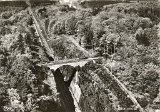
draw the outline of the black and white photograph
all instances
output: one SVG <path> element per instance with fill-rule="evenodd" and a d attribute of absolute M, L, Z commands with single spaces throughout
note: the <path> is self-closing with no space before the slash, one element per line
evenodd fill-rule
<path fill-rule="evenodd" d="M 0 112 L 160 112 L 160 0 L 0 0 Z"/>

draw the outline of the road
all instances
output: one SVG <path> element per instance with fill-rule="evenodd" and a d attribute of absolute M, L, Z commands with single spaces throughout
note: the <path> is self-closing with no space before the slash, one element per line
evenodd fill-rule
<path fill-rule="evenodd" d="M 48 56 L 52 58 L 53 61 L 54 59 L 54 53 L 52 49 L 51 50 L 46 40 L 47 37 L 48 39 L 48 37 L 45 31 L 39 21 L 36 15 L 35 13 L 34 15 L 34 13 L 31 8 L 32 7 L 28 7 L 28 10 L 34 21 L 35 27 L 35 28 L 37 32 L 40 37 L 40 39 L 42 43 L 46 50 L 46 52 L 48 55 Z"/>

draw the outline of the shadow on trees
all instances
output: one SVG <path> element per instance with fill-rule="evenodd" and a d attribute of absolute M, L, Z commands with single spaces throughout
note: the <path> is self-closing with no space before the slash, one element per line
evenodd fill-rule
<path fill-rule="evenodd" d="M 76 71 L 77 70 L 74 70 L 70 78 L 67 82 L 64 81 L 64 77 L 60 71 L 58 68 L 53 74 L 54 74 L 56 84 L 58 93 L 61 93 L 59 94 L 60 102 L 58 109 L 59 112 L 75 112 L 75 108 L 73 99 L 68 87 L 69 87 L 70 84 L 73 78 Z"/>

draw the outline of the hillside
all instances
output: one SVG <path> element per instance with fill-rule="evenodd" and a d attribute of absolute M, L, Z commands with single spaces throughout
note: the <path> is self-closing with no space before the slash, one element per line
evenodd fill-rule
<path fill-rule="evenodd" d="M 39 39 L 35 32 L 35 27 L 34 29 L 33 21 L 29 14 L 27 10 L 21 7 L 1 7 L 0 18 L 0 81 L 0 107 L 4 109 L 4 111 L 12 111 L 16 112 L 20 110 L 24 112 L 28 112 L 39 111 L 43 112 L 48 111 L 55 111 L 57 108 L 50 108 L 51 105 L 55 107 L 57 106 L 56 101 L 57 98 L 55 96 L 52 92 L 51 88 L 42 81 L 46 80 L 46 76 L 48 71 L 45 67 L 38 67 L 36 63 L 49 61 L 49 60 Z M 48 100 L 43 100 L 47 96 Z M 46 108 L 42 108 L 45 104 Z M 45 102 L 48 102 L 46 106 Z"/>
<path fill-rule="evenodd" d="M 92 63 L 87 64 L 83 67 L 78 69 L 80 76 L 78 85 L 81 89 L 82 95 L 80 98 L 80 107 L 82 108 L 82 112 L 114 112 L 119 105 L 122 106 L 130 105 L 133 109 L 132 104 L 127 104 L 128 99 L 123 100 L 120 96 L 116 96 L 120 90 L 117 90 L 119 85 L 112 80 L 113 76 L 114 76 L 125 85 L 129 92 L 131 92 L 143 109 L 147 112 L 154 112 L 155 110 L 160 108 L 159 104 L 160 84 L 160 70 L 159 43 L 160 38 L 159 34 L 160 14 L 160 7 L 158 3 L 154 2 L 137 2 L 135 3 L 122 3 L 107 5 L 101 8 L 83 8 L 75 9 L 75 8 L 63 5 L 42 5 L 33 7 L 34 14 L 39 18 L 38 24 L 44 29 L 44 31 L 48 38 L 44 37 L 49 47 L 54 53 L 54 61 L 77 58 L 82 59 L 90 57 L 103 57 L 103 61 L 96 64 Z M 35 24 L 33 19 L 26 8 L 18 7 L 0 7 L 0 86 L 0 106 L 4 106 L 15 111 L 16 112 L 20 110 L 23 112 L 52 112 L 63 111 L 67 108 L 74 110 L 73 100 L 69 89 L 64 80 L 65 75 L 71 76 L 76 69 L 69 66 L 64 66 L 58 69 L 55 74 L 41 63 L 48 63 L 53 62 L 48 56 L 39 36 L 36 31 Z M 53 76 L 56 76 L 57 84 L 56 88 Z M 68 98 L 71 100 L 66 106 Z M 62 94 L 57 93 L 56 89 L 61 92 Z M 63 99 L 60 101 L 58 95 Z M 110 72 L 105 72 L 107 68 Z M 113 98 L 109 99 L 109 94 Z"/>
<path fill-rule="evenodd" d="M 104 8 L 94 11 L 88 8 L 75 10 L 65 7 L 60 7 L 53 10 L 46 6 L 45 17 L 43 13 L 38 15 L 44 19 L 43 20 L 49 21 L 44 26 L 46 27 L 50 35 L 62 35 L 62 34 L 66 36 L 70 35 L 84 48 L 90 52 L 93 48 L 93 51 L 96 55 L 101 56 L 103 55 L 106 59 L 103 63 L 103 65 L 110 69 L 115 76 L 132 92 L 134 93 L 136 98 L 143 108 L 148 109 L 151 111 L 153 109 L 159 108 L 158 105 L 156 107 L 154 100 L 157 96 L 159 92 L 159 59 L 159 52 L 158 47 L 159 39 L 157 27 L 160 21 L 160 10 L 159 5 L 154 2 L 145 2 L 141 3 L 123 3 L 108 5 L 104 6 Z M 49 14 L 54 11 L 54 14 Z"/>

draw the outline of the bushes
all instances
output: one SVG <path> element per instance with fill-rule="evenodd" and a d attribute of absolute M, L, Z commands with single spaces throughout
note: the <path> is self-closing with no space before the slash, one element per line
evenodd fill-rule
<path fill-rule="evenodd" d="M 144 75 L 144 79 L 148 80 L 155 81 L 158 79 L 158 73 L 156 71 L 152 70 L 150 71 L 149 71 L 145 74 Z"/>
<path fill-rule="evenodd" d="M 151 22 L 150 18 L 142 18 L 140 21 L 140 27 L 142 27 L 142 29 L 148 28 L 152 27 L 152 20 Z"/>
<path fill-rule="evenodd" d="M 76 25 L 77 20 L 76 22 L 75 17 L 75 16 L 72 14 L 68 16 L 65 21 L 65 30 L 66 34 L 71 35 L 75 34 L 75 32 L 76 26 L 75 28 Z"/>
<path fill-rule="evenodd" d="M 69 6 L 67 5 L 64 5 L 60 6 L 59 10 L 63 12 L 68 12 L 69 10 Z"/>
<path fill-rule="evenodd" d="M 6 12 L 3 12 L 1 15 L 2 18 L 4 19 L 8 19 L 12 16 L 12 12 L 8 12 L 10 11 Z"/>
<path fill-rule="evenodd" d="M 26 21 L 28 25 L 32 25 L 33 24 L 33 20 L 32 17 L 28 16 L 27 19 L 27 21 Z"/>
<path fill-rule="evenodd" d="M 159 92 L 159 87 L 157 86 L 158 87 L 154 86 L 152 88 L 151 86 L 148 90 L 150 95 L 150 97 L 153 101 L 157 96 Z"/>
<path fill-rule="evenodd" d="M 77 48 L 74 44 L 74 43 L 71 42 L 71 41 L 66 38 L 68 37 L 63 36 L 65 37 L 62 37 L 54 41 L 53 42 L 51 46 L 54 51 L 56 55 L 59 59 L 63 59 L 68 58 L 68 59 L 75 58 L 82 58 L 86 56 L 86 54 Z"/>
<path fill-rule="evenodd" d="M 134 70 L 131 71 L 131 76 L 133 76 L 135 78 L 139 75 L 137 70 L 132 69 Z"/>
<path fill-rule="evenodd" d="M 153 2 L 149 2 L 149 3 L 144 4 L 146 5 L 141 5 L 140 3 L 138 10 L 138 15 L 141 17 L 146 17 L 150 18 L 153 22 L 155 24 L 159 23 L 160 21 L 159 16 L 160 18 L 160 9 L 156 2 L 155 3 Z"/>
<path fill-rule="evenodd" d="M 138 103 L 144 108 L 145 107 L 148 105 L 148 102 L 146 98 L 144 97 L 142 98 L 137 98 Z"/>
<path fill-rule="evenodd" d="M 136 37 L 136 39 L 140 44 L 144 44 L 145 46 L 149 46 L 150 43 L 149 42 L 148 36 L 146 35 L 146 31 L 141 28 L 140 28 L 136 31 L 136 35 L 135 33 Z"/>
<path fill-rule="evenodd" d="M 8 94 L 7 93 L 7 89 L 8 87 L 6 85 L 2 84 L 0 84 L 0 106 L 4 106 L 7 105 L 8 101 L 9 102 Z"/>
<path fill-rule="evenodd" d="M 54 24 L 53 29 L 53 33 L 56 34 L 64 34 L 65 32 L 65 24 L 63 20 L 62 21 L 58 21 Z"/>
<path fill-rule="evenodd" d="M 18 94 L 16 89 L 10 88 L 12 89 L 8 89 L 8 92 L 10 100 L 11 105 L 11 109 L 13 109 L 13 111 L 20 111 L 24 112 L 25 108 L 23 104 L 24 103 L 20 101 L 20 99 L 19 94 Z"/>
<path fill-rule="evenodd" d="M 152 63 L 156 65 L 160 64 L 159 63 L 159 62 L 155 57 L 149 56 L 142 56 L 141 59 L 141 63 L 145 64 Z"/>
<path fill-rule="evenodd" d="M 4 27 L 0 28 L 0 34 L 3 35 L 3 36 L 11 33 L 11 29 L 8 27 Z"/>

